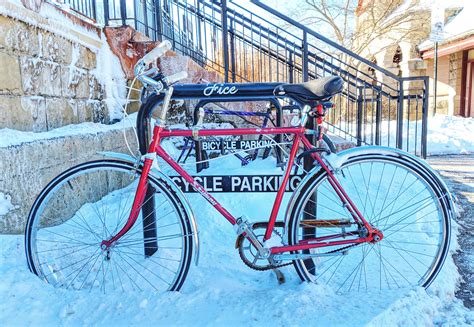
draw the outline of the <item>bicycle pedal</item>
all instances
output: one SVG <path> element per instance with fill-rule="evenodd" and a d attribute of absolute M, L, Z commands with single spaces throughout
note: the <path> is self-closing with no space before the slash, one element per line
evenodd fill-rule
<path fill-rule="evenodd" d="M 330 228 L 338 227 L 350 227 L 351 225 L 351 221 L 347 219 L 329 219 L 327 220 L 301 220 L 300 222 L 300 226 L 304 227 L 308 226 L 309 227 Z"/>

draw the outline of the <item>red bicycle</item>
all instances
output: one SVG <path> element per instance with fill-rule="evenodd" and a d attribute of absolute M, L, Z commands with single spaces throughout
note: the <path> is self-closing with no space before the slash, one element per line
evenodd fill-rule
<path fill-rule="evenodd" d="M 153 127 L 153 136 L 146 154 L 138 159 L 123 154 L 105 153 L 107 158 L 78 165 L 64 172 L 52 180 L 38 196 L 30 212 L 26 228 L 26 254 L 30 270 L 45 281 L 57 287 L 76 289 L 127 290 L 151 288 L 155 290 L 180 290 L 187 275 L 193 258 L 198 262 L 198 233 L 193 211 L 183 193 L 159 167 L 164 161 L 234 226 L 237 236 L 236 248 L 245 264 L 256 270 L 276 269 L 292 263 L 302 280 L 330 285 L 340 292 L 381 290 L 417 286 L 428 287 L 440 270 L 448 251 L 450 236 L 450 221 L 454 211 L 451 196 L 446 186 L 424 161 L 400 150 L 383 147 L 366 147 L 347 150 L 335 155 L 321 146 L 323 118 L 330 98 L 342 90 L 342 78 L 332 76 L 301 84 L 262 83 L 254 84 L 217 84 L 211 85 L 173 84 L 181 75 L 167 77 L 144 70 L 170 46 L 165 42 L 140 60 L 136 67 L 137 76 L 152 90 L 144 105 L 154 109 L 161 105 L 161 112 Z M 208 136 L 237 135 L 276 135 L 291 134 L 293 139 L 280 185 L 268 222 L 256 222 L 230 213 L 171 157 L 160 144 L 163 139 L 173 137 L 190 137 L 197 139 Z M 269 97 L 273 99 L 288 98 L 301 106 L 300 120 L 295 126 L 268 128 L 202 129 L 198 126 L 188 129 L 166 129 L 166 114 L 171 99 L 181 96 L 217 100 L 229 97 L 242 101 Z M 277 221 L 284 193 L 293 167 L 299 166 L 297 158 L 311 157 L 316 167 L 308 171 L 289 201 L 284 221 Z M 307 117 L 315 117 L 318 125 L 313 129 L 306 129 Z M 306 135 L 317 136 L 316 145 L 311 144 Z"/>

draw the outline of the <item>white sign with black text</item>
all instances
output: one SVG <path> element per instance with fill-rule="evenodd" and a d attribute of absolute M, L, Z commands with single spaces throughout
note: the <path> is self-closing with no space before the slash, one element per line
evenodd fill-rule
<path fill-rule="evenodd" d="M 277 192 L 281 184 L 283 177 L 282 175 L 238 175 L 232 176 L 209 175 L 205 176 L 194 176 L 194 179 L 208 192 Z M 180 176 L 169 176 L 173 181 L 183 192 L 187 193 L 196 192 L 190 184 L 186 182 L 184 178 Z M 284 192 L 293 192 L 304 177 L 304 175 L 291 175 L 288 183 Z"/>

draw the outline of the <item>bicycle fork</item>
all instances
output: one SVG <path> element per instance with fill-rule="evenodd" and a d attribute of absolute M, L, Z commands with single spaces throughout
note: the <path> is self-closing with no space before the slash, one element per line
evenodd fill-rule
<path fill-rule="evenodd" d="M 131 229 L 135 223 L 138 217 L 147 191 L 148 185 L 148 176 L 154 160 L 155 160 L 156 154 L 150 153 L 146 155 L 145 154 L 145 158 L 137 189 L 129 216 L 126 223 L 118 233 L 114 235 L 109 239 L 101 241 L 101 246 L 102 250 L 108 250 L 111 246 Z"/>

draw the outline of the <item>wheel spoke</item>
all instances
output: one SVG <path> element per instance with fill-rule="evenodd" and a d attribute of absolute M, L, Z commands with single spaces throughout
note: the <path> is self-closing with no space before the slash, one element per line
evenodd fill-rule
<path fill-rule="evenodd" d="M 132 166 L 124 163 L 104 161 L 99 164 L 91 163 L 84 163 L 57 177 L 51 187 L 36 206 L 34 217 L 30 217 L 32 226 L 31 235 L 28 240 L 31 251 L 30 263 L 46 281 L 60 287 L 78 289 L 86 289 L 90 292 L 95 290 L 106 293 L 116 290 L 126 291 L 151 289 L 155 291 L 177 290 L 181 285 L 181 281 L 185 278 L 192 254 L 194 233 L 183 210 L 183 206 L 165 181 L 150 178 L 148 182 L 153 192 L 141 205 L 140 209 L 149 205 L 150 209 L 146 215 L 140 215 L 135 223 L 125 235 L 109 248 L 101 249 L 101 242 L 116 234 L 124 225 L 128 218 L 135 193 L 138 185 L 136 175 L 131 179 Z M 152 230 L 156 231 L 156 238 L 148 232 Z M 155 214 L 157 219 L 150 220 Z"/>
<path fill-rule="evenodd" d="M 316 250 L 322 253 L 347 252 L 339 257 L 320 256 L 297 261 L 295 267 L 306 280 L 333 286 L 336 292 L 356 292 L 374 290 L 382 291 L 388 289 L 427 285 L 431 282 L 440 266 L 440 256 L 446 254 L 441 249 L 446 248 L 448 212 L 443 205 L 446 201 L 434 190 L 424 173 L 416 171 L 401 159 L 375 156 L 346 162 L 340 169 L 340 173 L 336 175 L 348 196 L 371 225 L 381 230 L 384 235 L 380 241 L 373 244 L 365 243 L 354 245 L 320 247 Z M 353 232 L 355 238 L 365 233 L 348 213 L 338 212 L 338 199 L 334 190 L 328 182 L 327 173 L 317 174 L 303 186 L 291 212 L 288 232 L 290 245 L 294 245 L 308 237 L 308 229 L 312 237 L 321 237 L 327 235 L 336 235 L 331 241 L 347 240 L 347 233 Z M 349 220 L 349 226 L 325 226 L 308 223 L 327 220 L 332 214 Z M 305 205 L 311 202 L 311 209 Z"/>

